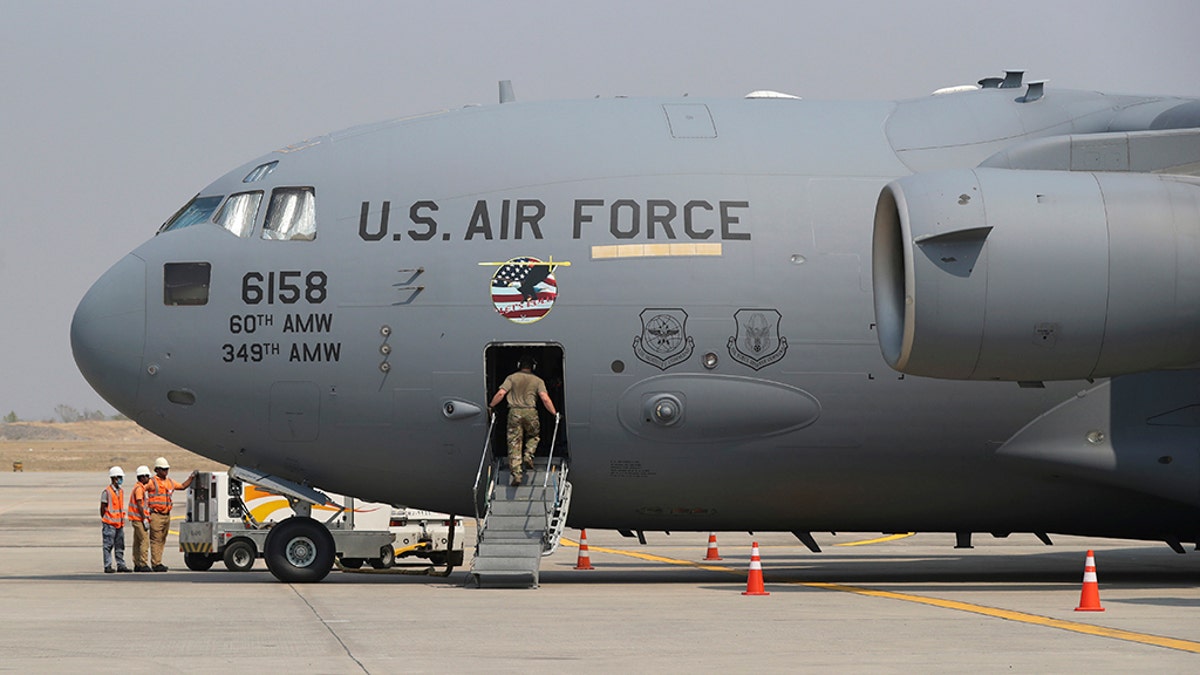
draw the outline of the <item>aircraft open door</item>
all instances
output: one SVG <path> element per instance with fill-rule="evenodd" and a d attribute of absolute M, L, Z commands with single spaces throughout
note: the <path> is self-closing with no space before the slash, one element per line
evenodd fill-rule
<path fill-rule="evenodd" d="M 530 356 L 536 363 L 533 372 L 545 381 L 547 392 L 564 421 L 560 423 L 553 455 L 557 457 L 567 457 L 565 394 L 565 373 L 564 352 L 561 345 L 550 343 L 492 343 L 485 348 L 485 358 L 486 400 L 490 400 L 508 375 L 518 370 L 518 361 L 524 356 Z M 494 457 L 507 457 L 507 404 L 502 402 L 495 408 L 498 418 L 493 430 L 492 444 Z M 554 417 L 539 402 L 538 407 L 541 432 L 537 456 L 544 457 L 550 454 L 550 447 L 554 430 Z"/>

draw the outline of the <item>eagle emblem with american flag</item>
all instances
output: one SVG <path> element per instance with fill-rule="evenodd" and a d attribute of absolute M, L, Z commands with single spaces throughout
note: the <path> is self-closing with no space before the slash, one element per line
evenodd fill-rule
<path fill-rule="evenodd" d="M 523 324 L 538 321 L 550 311 L 557 297 L 558 291 L 554 268 L 570 264 L 565 262 L 544 262 L 534 257 L 518 257 L 503 263 L 481 263 L 481 265 L 497 265 L 498 268 L 491 278 L 491 297 L 496 312 L 513 322 Z"/>

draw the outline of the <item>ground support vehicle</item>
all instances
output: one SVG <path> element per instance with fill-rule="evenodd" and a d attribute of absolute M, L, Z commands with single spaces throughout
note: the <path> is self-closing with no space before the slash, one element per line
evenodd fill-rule
<path fill-rule="evenodd" d="M 397 563 L 424 561 L 435 566 L 459 567 L 463 565 L 464 559 L 462 520 L 447 514 L 404 507 L 396 507 L 391 511 L 390 528 L 396 535 L 394 546 Z"/>
<path fill-rule="evenodd" d="M 394 534 L 389 528 L 392 506 L 385 504 L 364 502 L 340 495 L 327 495 L 311 488 L 281 481 L 236 466 L 232 472 L 200 472 L 188 492 L 186 521 L 180 524 L 180 547 L 189 569 L 200 571 L 209 569 L 220 559 L 230 571 L 251 570 L 256 559 L 269 553 L 268 537 L 280 528 L 289 530 L 289 539 L 278 553 L 291 565 L 300 568 L 323 566 L 320 577 L 331 567 L 333 559 L 324 564 L 316 558 L 328 547 L 322 545 L 326 537 L 333 536 L 332 554 L 345 560 L 366 562 L 378 569 L 388 568 L 395 562 Z"/>

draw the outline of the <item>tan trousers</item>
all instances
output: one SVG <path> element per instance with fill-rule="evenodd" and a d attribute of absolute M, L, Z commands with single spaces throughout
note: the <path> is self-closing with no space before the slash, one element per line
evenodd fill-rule
<path fill-rule="evenodd" d="M 134 565 L 138 567 L 143 567 L 148 566 L 148 557 L 149 547 L 148 530 L 145 524 L 140 521 L 130 521 L 133 532 L 133 555 Z"/>
<path fill-rule="evenodd" d="M 151 566 L 157 566 L 161 564 L 164 547 L 168 534 L 170 518 L 170 514 L 150 513 L 150 531 L 149 535 L 150 543 L 150 548 Z"/>

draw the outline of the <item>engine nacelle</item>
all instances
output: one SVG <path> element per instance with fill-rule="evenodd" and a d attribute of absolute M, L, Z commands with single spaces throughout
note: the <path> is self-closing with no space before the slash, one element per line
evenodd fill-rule
<path fill-rule="evenodd" d="M 1143 174 L 977 169 L 918 174 L 888 183 L 878 199 L 874 225 L 873 262 L 874 298 L 880 345 L 887 363 L 903 373 L 952 379 L 1034 381 L 1092 378 L 1191 365 L 1200 360 L 1200 181 L 1187 177 Z"/>

